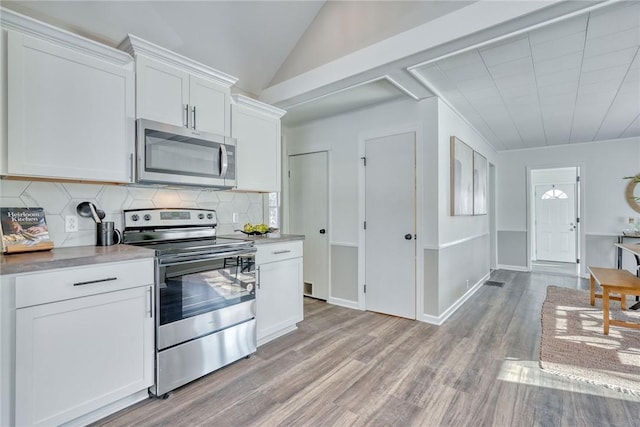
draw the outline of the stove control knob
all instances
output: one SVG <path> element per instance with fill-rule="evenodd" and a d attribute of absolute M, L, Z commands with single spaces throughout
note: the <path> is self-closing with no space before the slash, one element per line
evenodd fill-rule
<path fill-rule="evenodd" d="M 131 220 L 134 221 L 134 222 L 139 220 L 139 216 L 138 214 L 134 214 L 131 216 Z"/>
<path fill-rule="evenodd" d="M 147 221 L 151 220 L 151 215 L 149 214 L 145 214 L 144 216 L 144 220 Z"/>
<path fill-rule="evenodd" d="M 200 213 L 199 215 L 198 213 L 198 219 L 202 220 L 203 218 L 204 220 L 204 214 Z"/>
<path fill-rule="evenodd" d="M 208 213 L 207 215 L 207 219 L 213 219 L 213 215 L 212 213 Z"/>

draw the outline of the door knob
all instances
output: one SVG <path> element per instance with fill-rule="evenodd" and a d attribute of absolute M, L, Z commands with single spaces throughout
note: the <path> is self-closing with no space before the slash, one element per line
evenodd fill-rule
<path fill-rule="evenodd" d="M 412 239 L 412 235 L 411 234 L 407 234 L 403 237 L 407 240 L 411 240 Z"/>
<path fill-rule="evenodd" d="M 319 232 L 321 234 L 325 234 L 326 232 L 327 231 L 323 228 L 324 229 L 320 229 Z"/>

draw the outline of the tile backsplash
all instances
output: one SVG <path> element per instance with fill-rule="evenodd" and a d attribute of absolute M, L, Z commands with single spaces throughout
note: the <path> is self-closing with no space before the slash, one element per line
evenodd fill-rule
<path fill-rule="evenodd" d="M 65 233 L 64 221 L 66 215 L 77 215 L 76 206 L 83 201 L 91 201 L 106 214 L 105 220 L 114 221 L 117 229 L 122 229 L 122 210 L 127 209 L 164 207 L 169 208 L 181 207 L 215 209 L 218 217 L 218 234 L 234 234 L 233 229 L 238 229 L 247 222 L 256 223 L 263 223 L 263 196 L 259 194 L 191 189 L 168 189 L 145 187 L 46 182 L 34 181 L 0 180 L 0 207 L 42 207 L 45 211 L 50 234 L 56 247 L 95 245 L 95 224 L 91 218 L 78 217 L 79 232 Z M 238 213 L 238 223 L 232 223 L 233 213 Z"/>

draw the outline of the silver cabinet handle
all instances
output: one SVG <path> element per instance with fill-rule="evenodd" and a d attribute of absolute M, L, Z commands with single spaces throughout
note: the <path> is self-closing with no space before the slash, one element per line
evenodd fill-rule
<path fill-rule="evenodd" d="M 148 305 L 149 303 L 147 310 L 148 317 L 151 318 L 153 317 L 153 291 L 152 293 L 153 287 L 151 286 L 149 286 L 147 290 L 148 292 L 149 299 L 148 300 Z"/>
<path fill-rule="evenodd" d="M 282 250 L 280 251 L 275 251 L 271 253 L 275 255 L 279 254 L 282 254 L 291 252 L 291 250 Z"/>
<path fill-rule="evenodd" d="M 77 282 L 72 285 L 74 286 L 81 286 L 91 284 L 101 283 L 102 282 L 113 281 L 117 280 L 117 277 L 111 277 L 107 278 L 88 281 L 81 282 Z"/>
<path fill-rule="evenodd" d="M 220 177 L 223 178 L 225 177 L 228 169 L 228 156 L 227 149 L 225 144 L 221 144 L 220 147 Z"/>
<path fill-rule="evenodd" d="M 256 270 L 256 288 L 259 289 L 260 289 L 260 267 L 257 267 Z"/>
<path fill-rule="evenodd" d="M 194 105 L 192 108 L 192 127 L 195 131 L 196 127 L 196 108 Z"/>
<path fill-rule="evenodd" d="M 129 156 L 130 164 L 130 177 L 129 181 L 132 182 L 134 182 L 134 154 L 132 153 L 131 152 Z"/>
<path fill-rule="evenodd" d="M 187 128 L 189 128 L 189 104 L 185 104 L 184 109 L 184 116 L 183 125 Z"/>

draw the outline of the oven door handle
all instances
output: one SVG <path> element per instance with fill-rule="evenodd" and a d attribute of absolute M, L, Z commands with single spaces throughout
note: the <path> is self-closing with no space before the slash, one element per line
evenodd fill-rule
<path fill-rule="evenodd" d="M 160 258 L 159 262 L 161 266 L 170 266 L 182 264 L 192 263 L 209 260 L 222 259 L 235 256 L 255 254 L 256 250 L 255 248 L 252 250 L 243 249 L 241 250 L 224 252 L 205 255 L 200 255 L 196 256 L 187 254 L 180 256 L 173 256 L 164 258 Z"/>

